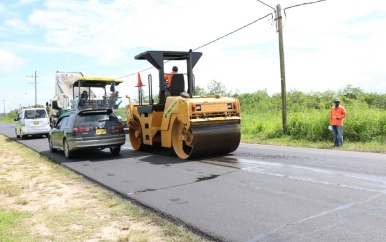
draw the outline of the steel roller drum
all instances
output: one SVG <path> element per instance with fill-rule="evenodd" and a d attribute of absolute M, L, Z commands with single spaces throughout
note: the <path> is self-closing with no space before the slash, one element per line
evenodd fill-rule
<path fill-rule="evenodd" d="M 191 129 L 193 137 L 193 146 L 188 148 L 184 146 L 184 150 L 189 159 L 190 158 L 201 156 L 205 156 L 225 154 L 235 151 L 238 147 L 241 139 L 240 127 L 240 123 L 229 123 L 225 124 L 216 124 L 204 125 L 192 126 Z"/>

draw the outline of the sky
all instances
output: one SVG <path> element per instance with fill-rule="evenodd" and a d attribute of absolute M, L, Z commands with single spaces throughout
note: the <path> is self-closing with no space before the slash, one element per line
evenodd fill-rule
<path fill-rule="evenodd" d="M 153 77 L 153 93 L 158 93 L 158 77 L 154 68 L 146 60 L 135 60 L 134 56 L 147 50 L 198 51 L 204 53 L 194 69 L 196 85 L 205 88 L 213 80 L 222 83 L 229 92 L 252 93 L 263 90 L 272 95 L 281 92 L 279 45 L 274 10 L 278 4 L 283 10 L 283 36 L 286 91 L 313 92 L 336 91 L 350 85 L 360 88 L 366 92 L 386 93 L 386 69 L 382 60 L 386 55 L 386 34 L 382 26 L 386 26 L 386 1 L 329 0 L 317 2 L 313 0 L 227 0 L 43 0 L 1 0 L 0 8 L 0 112 L 8 112 L 19 107 L 35 104 L 35 86 L 37 103 L 43 105 L 55 95 L 55 72 L 81 72 L 86 76 L 112 77 L 124 80 L 123 84 L 117 87 L 121 94 L 137 98 L 137 73 L 139 72 L 145 85 L 149 74 Z M 171 71 L 172 65 L 180 65 L 169 61 L 165 66 L 166 71 Z M 180 72 L 187 72 L 181 65 Z"/>

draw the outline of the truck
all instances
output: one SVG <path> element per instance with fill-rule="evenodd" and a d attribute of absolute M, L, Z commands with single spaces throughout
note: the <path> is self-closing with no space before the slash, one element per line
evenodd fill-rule
<path fill-rule="evenodd" d="M 122 97 L 119 96 L 119 92 L 115 88 L 124 81 L 106 77 L 93 77 L 85 76 L 80 72 L 61 72 L 57 71 L 55 79 L 55 94 L 53 98 L 50 102 L 46 102 L 46 107 L 49 114 L 50 120 L 51 123 L 55 123 L 58 118 L 68 110 L 72 109 L 103 108 L 118 109 L 120 104 L 122 103 Z M 107 87 L 110 87 L 110 94 L 107 93 Z"/>
<path fill-rule="evenodd" d="M 129 136 L 131 145 L 134 150 L 148 150 L 154 147 L 172 148 L 177 156 L 182 159 L 187 159 L 200 156 L 221 155 L 235 151 L 239 145 L 241 137 L 240 129 L 241 119 L 240 103 L 237 98 L 220 96 L 215 94 L 198 96 L 194 96 L 195 78 L 193 74 L 193 68 L 202 56 L 202 52 L 195 52 L 191 51 L 146 51 L 135 56 L 135 60 L 146 60 L 158 70 L 158 85 L 159 89 L 158 96 L 158 103 L 154 102 L 152 76 L 148 75 L 149 101 L 145 103 L 140 95 L 138 103 L 131 102 L 131 98 L 127 96 L 129 103 L 126 107 L 127 111 L 127 125 L 129 129 Z M 183 61 L 186 65 L 187 73 L 172 74 L 170 87 L 170 96 L 165 94 L 167 87 L 164 81 L 164 63 L 171 61 Z M 142 86 L 140 82 L 137 86 Z"/>

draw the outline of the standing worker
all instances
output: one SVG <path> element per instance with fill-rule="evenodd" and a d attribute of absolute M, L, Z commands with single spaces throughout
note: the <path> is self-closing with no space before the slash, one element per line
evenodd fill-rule
<path fill-rule="evenodd" d="M 339 147 L 343 145 L 343 120 L 346 116 L 346 111 L 344 107 L 340 105 L 340 101 L 339 97 L 334 99 L 335 106 L 332 107 L 330 113 L 330 123 L 334 137 L 334 147 Z"/>
<path fill-rule="evenodd" d="M 165 92 L 165 97 L 171 96 L 170 95 L 171 80 L 174 73 L 175 75 L 178 71 L 178 67 L 177 66 L 173 66 L 172 68 L 172 72 L 167 74 L 165 74 L 164 79 L 166 83 L 165 82 L 166 87 Z"/>

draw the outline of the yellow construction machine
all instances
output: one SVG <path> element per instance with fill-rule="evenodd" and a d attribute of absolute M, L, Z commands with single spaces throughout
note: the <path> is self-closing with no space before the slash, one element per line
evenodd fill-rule
<path fill-rule="evenodd" d="M 140 94 L 138 103 L 132 103 L 129 96 L 129 103 L 127 107 L 127 123 L 129 130 L 130 143 L 134 150 L 139 150 L 152 147 L 156 145 L 169 148 L 173 147 L 174 151 L 179 158 L 184 159 L 201 156 L 220 155 L 232 152 L 238 148 L 241 136 L 240 131 L 241 116 L 239 100 L 237 98 L 223 97 L 216 95 L 194 96 L 195 82 L 193 72 L 194 67 L 202 55 L 202 52 L 182 51 L 146 51 L 134 57 L 138 60 L 147 60 L 158 70 L 159 86 L 159 103 L 154 103 L 152 91 L 152 76 L 148 75 L 149 102 L 144 104 Z M 164 65 L 165 61 L 183 61 L 186 66 L 187 73 L 174 74 L 171 79 L 170 91 L 164 83 Z M 165 95 L 166 90 L 171 92 L 170 96 Z"/>

